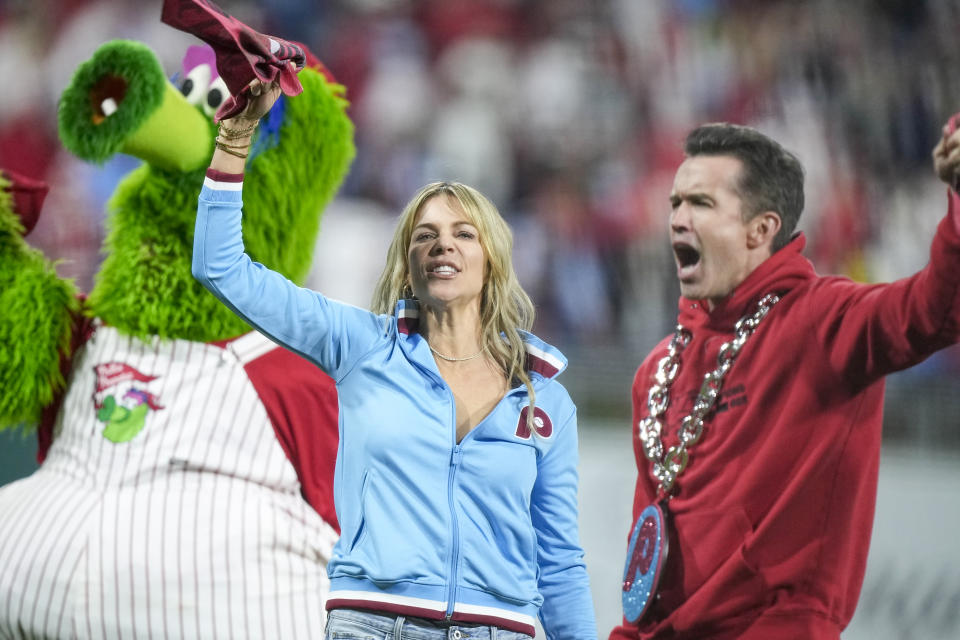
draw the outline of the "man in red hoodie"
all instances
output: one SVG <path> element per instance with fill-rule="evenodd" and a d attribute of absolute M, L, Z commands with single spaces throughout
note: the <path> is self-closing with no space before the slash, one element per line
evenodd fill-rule
<path fill-rule="evenodd" d="M 633 385 L 634 448 L 639 469 L 624 578 L 624 622 L 610 633 L 610 640 L 669 638 L 836 640 L 853 615 L 864 575 L 876 497 L 885 375 L 914 365 L 960 338 L 960 197 L 955 189 L 960 172 L 960 137 L 951 121 L 933 152 L 935 173 L 949 185 L 947 213 L 934 236 L 929 265 L 916 275 L 888 284 L 864 285 L 839 277 L 820 277 L 802 253 L 805 237 L 794 232 L 803 204 L 803 170 L 796 157 L 756 130 L 728 124 L 708 124 L 690 132 L 671 193 L 670 233 L 681 291 L 677 332 L 663 340 L 639 367 Z"/>

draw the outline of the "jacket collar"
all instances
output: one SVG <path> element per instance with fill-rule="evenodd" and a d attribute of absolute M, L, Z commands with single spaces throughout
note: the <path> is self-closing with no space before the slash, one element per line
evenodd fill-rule
<path fill-rule="evenodd" d="M 728 297 L 717 304 L 712 311 L 707 311 L 706 301 L 688 299 L 681 296 L 679 304 L 679 322 L 687 327 L 704 326 L 722 330 L 732 327 L 741 317 L 753 311 L 756 304 L 762 297 L 770 293 L 784 294 L 817 276 L 812 263 L 801 254 L 807 242 L 804 233 L 797 233 L 792 240 L 760 265 L 741 282 Z"/>
<path fill-rule="evenodd" d="M 518 330 L 526 351 L 526 368 L 528 372 L 538 374 L 548 380 L 560 374 L 567 366 L 568 362 L 565 356 L 557 349 L 531 333 L 523 330 Z M 402 299 L 397 302 L 395 313 L 398 331 L 409 339 L 415 336 L 419 338 L 419 302 L 415 299 Z"/>

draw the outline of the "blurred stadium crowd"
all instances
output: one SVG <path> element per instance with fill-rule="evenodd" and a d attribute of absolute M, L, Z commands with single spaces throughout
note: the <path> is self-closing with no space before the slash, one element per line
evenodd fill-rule
<path fill-rule="evenodd" d="M 566 350 L 582 392 L 626 403 L 632 370 L 652 344 L 671 329 L 678 290 L 666 234 L 669 191 L 686 130 L 703 121 L 731 121 L 756 126 L 796 152 L 807 168 L 807 205 L 800 226 L 808 236 L 808 255 L 822 273 L 841 273 L 862 281 L 892 280 L 924 265 L 933 228 L 944 212 L 944 188 L 933 176 L 929 154 L 947 117 L 960 109 L 960 46 L 960 2 L 954 0 L 747 1 L 733 0 L 221 0 L 220 6 L 258 29 L 307 43 L 347 88 L 357 132 L 358 156 L 335 207 L 350 220 L 323 256 L 368 274 L 353 284 L 354 302 L 365 304 L 394 216 L 419 185 L 437 179 L 455 179 L 477 186 L 497 203 L 515 228 L 517 272 L 539 308 L 537 331 Z M 60 148 L 56 131 L 56 101 L 75 67 L 101 43 L 120 36 L 148 43 L 172 75 L 192 38 L 159 23 L 160 0 L 5 0 L 0 6 L 0 70 L 8 86 L 0 95 L 0 165 L 46 180 L 52 189 L 32 243 L 65 260 L 60 269 L 87 289 L 97 264 L 105 202 L 120 176 L 136 164 L 119 157 L 100 169 L 81 164 Z M 891 397 L 915 398 L 917 388 L 933 397 L 931 442 L 958 442 L 955 391 L 960 380 L 960 352 L 954 347 L 891 383 Z M 908 431 L 924 420 L 915 407 L 888 413 Z"/>

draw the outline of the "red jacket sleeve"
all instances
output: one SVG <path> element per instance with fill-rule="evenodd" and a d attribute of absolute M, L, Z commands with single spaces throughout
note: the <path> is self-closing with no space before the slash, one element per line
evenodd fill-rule
<path fill-rule="evenodd" d="M 855 386 L 865 386 L 888 374 L 917 364 L 935 352 L 960 340 L 960 223 L 960 196 L 950 189 L 947 214 L 938 227 L 931 247 L 929 264 L 916 274 L 888 284 L 864 285 L 833 277 L 819 279 L 814 286 L 814 307 L 809 309 L 818 341 L 827 347 L 830 367 Z"/>

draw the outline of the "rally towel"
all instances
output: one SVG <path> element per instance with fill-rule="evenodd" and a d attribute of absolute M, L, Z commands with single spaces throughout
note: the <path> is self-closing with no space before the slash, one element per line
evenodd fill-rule
<path fill-rule="evenodd" d="M 196 36 L 214 48 L 217 69 L 232 95 L 220 107 L 215 115 L 215 121 L 230 118 L 242 112 L 249 100 L 249 84 L 255 77 L 268 84 L 279 77 L 279 85 L 284 95 L 293 96 L 302 93 L 302 85 L 288 62 L 294 62 L 298 72 L 307 63 L 307 55 L 300 45 L 257 32 L 230 15 L 208 0 L 164 0 L 161 19 L 164 23 Z"/>

